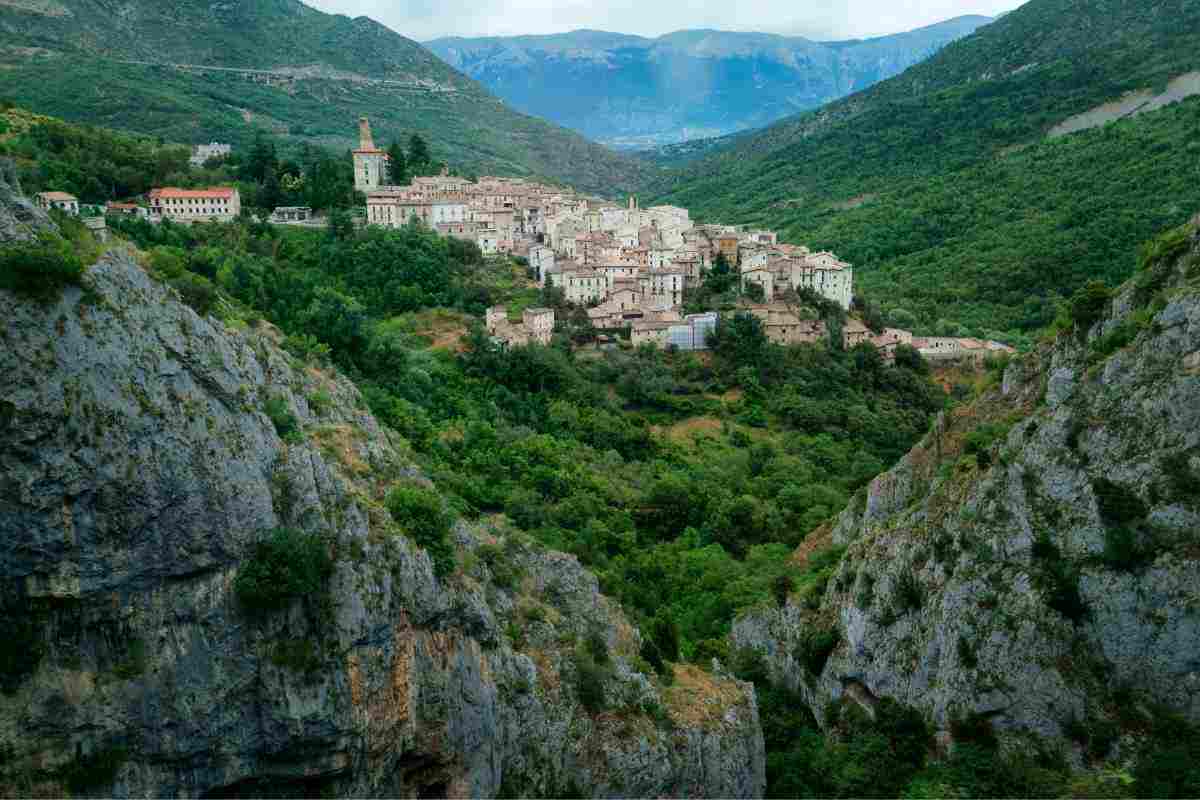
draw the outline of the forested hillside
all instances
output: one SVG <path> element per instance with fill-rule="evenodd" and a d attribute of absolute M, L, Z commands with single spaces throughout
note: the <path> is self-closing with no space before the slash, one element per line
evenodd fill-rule
<path fill-rule="evenodd" d="M 1047 134 L 1057 123 L 1136 89 L 1163 90 L 1169 79 L 1200 68 L 1200 9 L 1188 2 L 1070 2 L 1066 0 L 1033 0 L 898 77 L 812 113 L 789 119 L 686 166 L 657 198 L 689 207 L 697 217 L 760 223 L 778 227 L 789 240 L 832 249 L 856 265 L 856 283 L 899 322 L 930 332 L 997 334 L 1017 342 L 1052 319 L 1057 302 L 1093 274 L 1115 281 L 1125 276 L 1135 244 L 1163 227 L 1182 222 L 1200 201 L 1198 101 L 1194 100 L 1095 130 L 1048 141 Z"/>
<path fill-rule="evenodd" d="M 519 110 L 545 118 L 613 146 L 644 147 L 756 128 L 793 113 L 816 107 L 898 73 L 991 20 L 983 16 L 964 16 L 912 31 L 865 40 L 818 42 L 796 36 L 711 30 L 682 30 L 655 38 L 582 30 L 555 35 L 475 38 L 447 37 L 426 43 L 444 61 L 475 78 Z"/>
<path fill-rule="evenodd" d="M 101 0 L 52 0 L 44 3 L 0 3 L 0 66 L 5 76 L 0 96 L 40 113 L 147 134 L 182 143 L 228 141 L 247 147 L 259 129 L 281 137 L 290 145 L 305 142 L 340 149 L 356 144 L 356 121 L 361 114 L 370 115 L 381 143 L 419 131 L 430 142 L 434 155 L 470 171 L 543 176 L 597 192 L 619 193 L 647 174 L 649 166 L 615 154 L 568 131 L 513 111 L 469 78 L 453 70 L 416 43 L 363 16 L 355 19 L 321 13 L 296 0 L 241 0 L 220 4 L 134 0 L 122 4 L 119 14 Z"/>

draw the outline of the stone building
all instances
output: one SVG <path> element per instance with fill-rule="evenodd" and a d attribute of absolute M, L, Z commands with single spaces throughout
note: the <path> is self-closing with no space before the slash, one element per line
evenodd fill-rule
<path fill-rule="evenodd" d="M 535 343 L 549 346 L 553 334 L 555 319 L 554 310 L 549 308 L 526 308 L 522 314 L 522 322 L 518 324 L 510 323 L 506 306 L 493 306 L 485 310 L 485 328 L 494 339 L 508 346 L 519 346 Z"/>
<path fill-rule="evenodd" d="M 843 347 L 848 350 L 857 345 L 864 342 L 870 342 L 873 337 L 873 332 L 863 323 L 857 319 L 849 317 L 843 327 Z"/>
<path fill-rule="evenodd" d="M 768 340 L 780 345 L 790 345 L 819 342 L 827 339 L 827 330 L 823 321 L 816 319 L 803 319 L 792 309 L 782 304 L 770 303 L 744 306 L 745 310 L 760 321 Z"/>
<path fill-rule="evenodd" d="M 150 219 L 157 222 L 166 219 L 185 224 L 196 222 L 215 221 L 227 222 L 236 219 L 241 210 L 239 190 L 231 187 L 218 187 L 194 190 L 164 187 L 152 189 L 147 195 Z"/>
<path fill-rule="evenodd" d="M 203 166 L 207 161 L 213 158 L 221 158 L 229 156 L 232 151 L 231 145 L 217 142 L 213 142 L 208 144 L 199 144 L 193 146 L 192 154 L 189 159 L 189 164 L 193 167 L 199 168 Z"/>
<path fill-rule="evenodd" d="M 531 341 L 546 345 L 550 343 L 555 323 L 555 311 L 550 308 L 539 307 L 523 309 L 523 325 Z"/>
<path fill-rule="evenodd" d="M 580 305 L 602 302 L 607 292 L 607 280 L 603 275 L 593 269 L 580 269 L 563 272 L 565 298 L 568 302 Z"/>
<path fill-rule="evenodd" d="M 364 116 L 359 119 L 359 146 L 353 153 L 355 188 L 364 193 L 378 188 L 386 183 L 388 158 L 384 151 L 377 148 L 374 142 L 368 118 Z"/>
<path fill-rule="evenodd" d="M 38 192 L 35 196 L 35 202 L 38 207 L 45 211 L 56 209 L 68 214 L 79 215 L 79 200 L 73 195 L 59 191 Z"/>

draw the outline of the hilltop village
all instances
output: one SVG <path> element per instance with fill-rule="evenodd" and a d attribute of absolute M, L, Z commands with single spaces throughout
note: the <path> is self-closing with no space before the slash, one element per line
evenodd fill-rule
<path fill-rule="evenodd" d="M 853 297 L 853 267 L 831 253 L 779 242 L 776 232 L 731 225 L 693 223 L 687 209 L 663 205 L 641 208 L 633 197 L 624 205 L 523 179 L 483 177 L 475 181 L 447 174 L 415 178 L 406 186 L 386 185 L 387 153 L 375 145 L 367 118 L 359 120 L 359 147 L 353 153 L 356 188 L 366 196 L 366 224 L 399 227 L 415 219 L 444 235 L 475 242 L 484 254 L 507 254 L 525 258 L 538 285 L 558 289 L 567 303 L 585 308 L 590 325 L 597 330 L 627 330 L 632 344 L 695 350 L 706 350 L 706 336 L 718 323 L 718 313 L 682 314 L 685 293 L 697 289 L 710 271 L 721 266 L 734 272 L 744 296 L 737 307 L 759 319 L 769 340 L 779 344 L 817 342 L 830 336 L 825 323 L 796 301 L 798 291 L 808 290 L 848 311 Z M 1002 344 L 971 339 L 914 337 L 910 331 L 889 328 L 876 332 L 851 317 L 841 329 L 844 346 L 873 343 L 889 361 L 900 344 L 913 346 L 934 360 L 980 359 L 1010 348 Z M 485 320 L 489 334 L 507 345 L 548 344 L 556 326 L 552 308 L 525 308 L 519 321 L 511 320 L 505 306 L 488 309 Z"/>
<path fill-rule="evenodd" d="M 368 118 L 358 122 L 358 147 L 352 151 L 355 190 L 366 199 L 357 224 L 397 228 L 416 221 L 445 236 L 473 242 L 485 256 L 509 256 L 524 260 L 532 278 L 559 309 L 572 306 L 586 314 L 587 325 L 606 341 L 626 337 L 631 344 L 683 350 L 706 350 L 708 334 L 719 324 L 719 312 L 685 313 L 685 296 L 692 296 L 713 272 L 724 275 L 736 298 L 735 308 L 758 319 L 768 340 L 781 345 L 826 341 L 832 333 L 810 302 L 818 297 L 848 313 L 854 296 L 853 267 L 832 253 L 779 242 L 776 232 L 722 224 L 696 224 L 685 207 L 659 205 L 642 208 L 633 196 L 622 204 L 530 180 L 487 176 L 474 180 L 449 174 L 413 177 L 407 185 L 391 185 L 389 154 L 375 144 Z M 244 213 L 237 187 L 218 186 L 206 188 L 153 187 L 139 202 L 84 208 L 73 195 L 50 190 L 36 196 L 40 206 L 82 216 L 86 225 L 104 239 L 106 215 L 136 215 L 157 223 L 230 222 Z M 872 343 L 889 362 L 899 345 L 909 345 L 932 361 L 977 360 L 1013 349 L 1000 343 L 967 338 L 916 337 L 909 331 L 891 328 L 872 330 L 852 316 L 839 327 L 843 347 Z M 484 324 L 494 340 L 506 346 L 550 342 L 559 322 L 552 307 L 523 308 L 519 319 L 511 319 L 507 308 L 499 305 L 487 310 Z M 276 207 L 267 220 L 277 224 L 324 226 L 307 207 Z M 215 142 L 194 147 L 191 167 L 230 155 L 231 146 Z"/>

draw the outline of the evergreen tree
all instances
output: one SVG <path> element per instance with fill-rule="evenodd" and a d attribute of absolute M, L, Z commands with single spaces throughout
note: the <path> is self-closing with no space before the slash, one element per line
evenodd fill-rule
<path fill-rule="evenodd" d="M 243 177 L 253 180 L 260 183 L 264 181 L 268 173 L 276 173 L 278 162 L 274 142 L 267 138 L 263 132 L 259 131 L 256 136 L 245 163 Z"/>
<path fill-rule="evenodd" d="M 416 175 L 427 171 L 430 163 L 430 153 L 427 144 L 419 134 L 415 133 L 410 137 L 408 151 L 408 166 L 412 175 Z"/>
<path fill-rule="evenodd" d="M 393 185 L 406 185 L 409 180 L 407 159 L 402 144 L 398 141 L 393 141 L 386 151 L 389 157 L 388 170 L 388 181 Z"/>

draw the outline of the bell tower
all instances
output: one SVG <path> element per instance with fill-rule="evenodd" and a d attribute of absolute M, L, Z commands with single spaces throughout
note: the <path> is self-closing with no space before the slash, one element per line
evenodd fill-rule
<path fill-rule="evenodd" d="M 376 189 L 386 182 L 386 154 L 375 146 L 368 118 L 364 116 L 359 119 L 359 148 L 353 151 L 355 183 L 355 189 L 364 192 Z"/>

